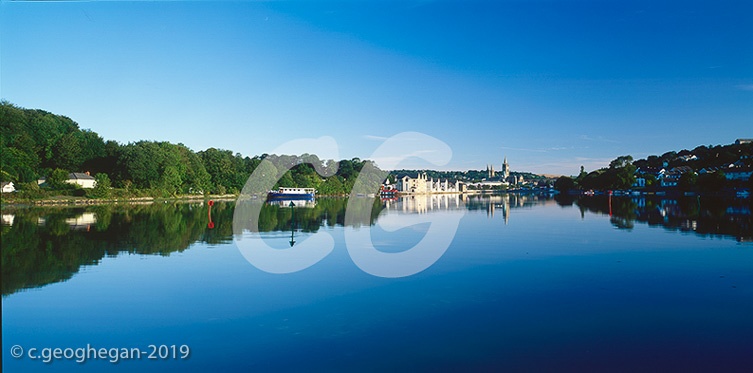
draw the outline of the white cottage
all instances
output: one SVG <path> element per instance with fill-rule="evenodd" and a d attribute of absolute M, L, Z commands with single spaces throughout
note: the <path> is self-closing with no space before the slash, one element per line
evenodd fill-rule
<path fill-rule="evenodd" d="M 84 173 L 70 173 L 66 182 L 70 184 L 77 184 L 83 188 L 94 188 L 96 184 L 95 178 L 90 175 L 89 172 Z"/>
<path fill-rule="evenodd" d="M 71 184 L 76 184 L 83 188 L 95 188 L 96 184 L 95 178 L 90 175 L 88 171 L 85 173 L 69 173 L 67 180 L 64 182 Z M 43 177 L 37 180 L 38 186 L 44 187 L 48 186 L 47 179 Z"/>
<path fill-rule="evenodd" d="M 13 192 L 16 190 L 14 185 L 13 182 L 2 182 L 1 185 L 1 192 L 4 193 L 8 193 Z"/>

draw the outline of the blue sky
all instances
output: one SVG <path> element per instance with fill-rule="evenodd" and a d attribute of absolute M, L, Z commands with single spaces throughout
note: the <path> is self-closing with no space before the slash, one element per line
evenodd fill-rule
<path fill-rule="evenodd" d="M 251 156 L 264 153 L 291 139 L 331 136 L 337 141 L 341 158 L 368 158 L 384 138 L 406 131 L 422 132 L 446 142 L 453 151 L 452 160 L 443 169 L 482 169 L 492 161 L 498 168 L 506 155 L 514 171 L 575 175 L 583 164 L 588 171 L 605 165 L 616 156 L 630 154 L 637 158 L 700 145 L 725 144 L 753 134 L 753 2 L 559 1 L 255 2 L 166 1 L 162 2 L 34 2 L 0 1 L 0 96 L 14 104 L 65 115 L 106 138 L 119 141 L 166 140 L 200 150 L 215 146 Z M 426 162 L 406 162 L 405 167 L 427 167 Z"/>

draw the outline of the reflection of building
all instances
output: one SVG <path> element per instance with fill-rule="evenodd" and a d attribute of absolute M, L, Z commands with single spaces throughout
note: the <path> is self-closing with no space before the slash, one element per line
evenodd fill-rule
<path fill-rule="evenodd" d="M 461 193 L 465 191 L 465 185 L 457 181 L 451 183 L 447 180 L 436 179 L 427 177 L 426 173 L 422 173 L 415 178 L 405 176 L 397 181 L 397 189 L 399 193 L 416 194 L 452 193 Z"/>
<path fill-rule="evenodd" d="M 509 221 L 511 209 L 516 208 L 529 207 L 536 204 L 541 205 L 557 203 L 552 199 L 531 194 L 478 195 L 456 194 L 424 194 L 422 195 L 410 195 L 383 201 L 386 210 L 402 213 L 416 213 L 421 214 L 441 211 L 466 209 L 470 211 L 485 212 L 490 219 L 501 215 L 506 225 Z"/>
<path fill-rule="evenodd" d="M 2 214 L 2 223 L 5 224 L 12 226 L 14 222 L 15 219 L 15 215 L 13 214 Z"/>
<path fill-rule="evenodd" d="M 501 209 L 504 219 L 506 226 L 509 220 L 510 208 L 510 196 L 506 194 L 505 198 L 502 198 L 501 202 L 498 202 L 490 200 L 487 206 L 487 218 L 494 218 L 495 213 L 497 209 Z"/>
<path fill-rule="evenodd" d="M 514 194 L 492 195 L 475 195 L 470 197 L 465 203 L 466 207 L 470 210 L 475 211 L 485 211 L 488 218 L 493 218 L 501 213 L 504 218 L 506 224 L 508 223 L 511 209 L 532 206 L 535 204 L 542 205 L 557 203 L 552 199 L 544 196 L 533 194 Z"/>
<path fill-rule="evenodd" d="M 91 225 L 97 222 L 96 215 L 92 212 L 86 212 L 76 217 L 65 219 L 65 222 L 73 229 L 82 229 L 89 230 Z"/>
<path fill-rule="evenodd" d="M 423 195 L 412 195 L 393 200 L 388 200 L 384 201 L 387 209 L 408 213 L 425 213 L 433 211 L 464 209 L 463 197 L 459 194 L 437 194 L 433 195 L 425 194 Z"/>

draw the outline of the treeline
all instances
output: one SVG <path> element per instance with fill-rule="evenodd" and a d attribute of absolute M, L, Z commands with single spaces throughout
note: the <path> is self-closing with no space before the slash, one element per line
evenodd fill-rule
<path fill-rule="evenodd" d="M 724 173 L 739 167 L 750 167 L 753 163 L 753 143 L 743 143 L 714 146 L 699 146 L 692 150 L 673 151 L 665 153 L 660 156 L 652 155 L 644 159 L 635 160 L 629 155 L 619 157 L 610 162 L 610 166 L 587 173 L 582 166 L 580 173 L 575 177 L 561 176 L 555 183 L 555 188 L 562 191 L 575 189 L 584 190 L 623 190 L 632 188 L 638 178 L 644 178 L 646 187 L 659 187 L 659 181 L 654 173 L 660 169 L 667 171 L 682 169 L 676 188 L 685 191 L 715 192 L 725 188 L 753 188 L 753 177 L 747 181 L 728 180 Z"/>
<path fill-rule="evenodd" d="M 314 155 L 290 156 L 263 155 L 250 157 L 226 150 L 212 148 L 196 153 L 184 145 L 166 142 L 146 141 L 124 144 L 111 140 L 105 140 L 95 132 L 80 128 L 72 119 L 41 110 L 23 109 L 4 101 L 0 105 L 0 178 L 4 181 L 13 181 L 18 189 L 31 192 L 38 191 L 37 178 L 47 177 L 49 189 L 64 190 L 76 187 L 64 182 L 69 172 L 90 172 L 101 186 L 93 195 L 109 198 L 112 191 L 117 196 L 148 195 L 167 197 L 184 194 L 220 194 L 240 192 L 250 175 L 266 157 L 276 157 L 275 162 L 292 167 L 290 171 L 279 170 L 277 187 L 316 187 L 320 194 L 335 195 L 349 194 L 359 172 L 366 162 L 356 158 L 339 162 L 320 160 Z M 303 162 L 313 162 L 323 166 L 339 166 L 335 175 L 325 178 L 318 175 L 313 167 Z"/>

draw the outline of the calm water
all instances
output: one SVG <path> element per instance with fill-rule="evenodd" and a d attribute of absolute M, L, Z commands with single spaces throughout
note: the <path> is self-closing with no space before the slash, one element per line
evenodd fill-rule
<path fill-rule="evenodd" d="M 163 371 L 170 368 L 182 371 L 474 371 L 753 372 L 753 230 L 750 201 L 613 199 L 550 199 L 527 196 L 505 196 L 463 199 L 445 196 L 376 202 L 369 221 L 357 227 L 345 225 L 346 199 L 323 199 L 299 209 L 265 205 L 260 214 L 259 235 L 269 247 L 288 251 L 292 234 L 295 248 L 327 233 L 334 238 L 334 249 L 319 261 L 300 271 L 284 274 L 267 273 L 247 262 L 233 239 L 234 203 L 215 203 L 211 210 L 214 227 L 210 229 L 207 204 L 169 204 L 4 210 L 2 214 L 2 305 L 3 371 Z M 345 234 L 369 230 L 375 248 L 386 253 L 405 253 L 421 241 L 432 224 L 451 224 L 460 218 L 452 243 L 425 270 L 411 276 L 388 278 L 365 273 L 353 260 L 345 243 Z M 79 364 L 74 359 L 44 361 L 11 357 L 11 348 L 82 348 L 88 344 L 96 348 L 138 348 L 149 352 L 148 345 L 190 346 L 188 359 L 123 360 L 116 364 L 101 359 Z"/>

